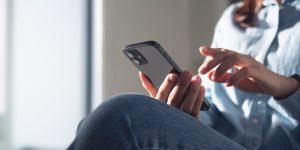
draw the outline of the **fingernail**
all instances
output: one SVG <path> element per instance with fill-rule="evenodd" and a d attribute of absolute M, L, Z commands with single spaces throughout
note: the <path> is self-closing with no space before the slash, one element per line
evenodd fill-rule
<path fill-rule="evenodd" d="M 207 51 L 208 50 L 206 46 L 202 46 L 201 49 L 205 51 Z"/>
<path fill-rule="evenodd" d="M 208 67 L 204 66 L 200 66 L 199 70 L 198 68 L 198 73 L 203 74 L 205 74 L 206 68 Z"/>
<path fill-rule="evenodd" d="M 201 79 L 200 81 L 200 76 L 197 75 L 193 77 L 192 80 L 192 81 L 196 83 L 200 83 Z"/>
<path fill-rule="evenodd" d="M 178 77 L 178 75 L 176 74 L 171 74 L 169 78 L 170 80 L 170 81 L 174 82 L 177 81 Z"/>

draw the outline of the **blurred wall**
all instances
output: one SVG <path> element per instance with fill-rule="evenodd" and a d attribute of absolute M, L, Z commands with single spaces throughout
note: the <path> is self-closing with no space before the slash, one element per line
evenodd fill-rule
<path fill-rule="evenodd" d="M 207 0 L 203 1 L 187 0 L 107 0 L 104 4 L 104 42 L 103 57 L 104 61 L 103 78 L 103 94 L 105 98 L 118 93 L 127 92 L 134 92 L 145 93 L 139 81 L 137 70 L 122 53 L 122 48 L 127 44 L 149 40 L 154 40 L 159 42 L 174 59 L 181 68 L 197 72 L 198 65 L 202 62 L 202 58 L 199 54 L 198 49 L 201 44 L 210 45 L 213 33 L 214 27 L 221 13 L 227 5 L 227 1 L 219 0 Z"/>

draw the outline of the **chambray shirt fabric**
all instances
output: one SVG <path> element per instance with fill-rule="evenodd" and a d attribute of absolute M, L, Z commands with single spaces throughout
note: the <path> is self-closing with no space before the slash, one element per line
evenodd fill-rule
<path fill-rule="evenodd" d="M 233 87 L 227 87 L 223 84 L 210 82 L 207 77 L 203 77 L 203 83 L 206 88 L 206 98 L 211 102 L 212 106 L 210 110 L 206 112 L 201 112 L 200 119 L 203 123 L 207 124 L 216 130 L 245 147 L 249 149 L 254 149 L 289 150 L 296 149 L 300 150 L 300 90 L 284 100 L 279 101 L 275 100 L 272 96 L 260 94 L 256 94 L 244 92 Z M 241 6 L 241 3 L 234 4 L 227 8 L 223 14 L 216 27 L 212 47 L 219 48 L 224 48 L 237 51 L 237 52 L 250 55 L 269 69 L 283 76 L 290 76 L 294 74 L 300 74 L 300 0 L 285 0 L 283 4 L 279 5 L 275 0 L 263 0 L 263 8 L 259 13 L 256 27 L 250 27 L 246 29 L 239 28 L 233 21 L 233 15 L 236 9 Z"/>

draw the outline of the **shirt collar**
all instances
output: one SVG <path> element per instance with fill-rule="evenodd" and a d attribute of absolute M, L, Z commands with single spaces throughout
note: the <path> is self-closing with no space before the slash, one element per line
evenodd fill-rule
<path fill-rule="evenodd" d="M 277 5 L 278 5 L 278 4 L 277 0 L 263 0 L 262 5 L 264 6 Z M 284 2 L 285 0 L 282 1 Z"/>
<path fill-rule="evenodd" d="M 278 4 L 277 0 L 263 0 L 262 5 L 264 6 L 277 5 L 278 5 Z M 294 0 L 282 0 L 282 4 L 289 3 L 293 1 Z"/>

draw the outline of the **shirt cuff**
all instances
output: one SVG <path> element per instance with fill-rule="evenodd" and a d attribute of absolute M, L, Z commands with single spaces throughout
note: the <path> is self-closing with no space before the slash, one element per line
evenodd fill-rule
<path fill-rule="evenodd" d="M 279 100 L 274 100 L 278 103 L 287 111 L 289 112 L 291 116 L 297 120 L 300 120 L 300 108 L 299 110 L 300 104 L 300 90 L 297 91 L 293 94 L 287 98 Z"/>

